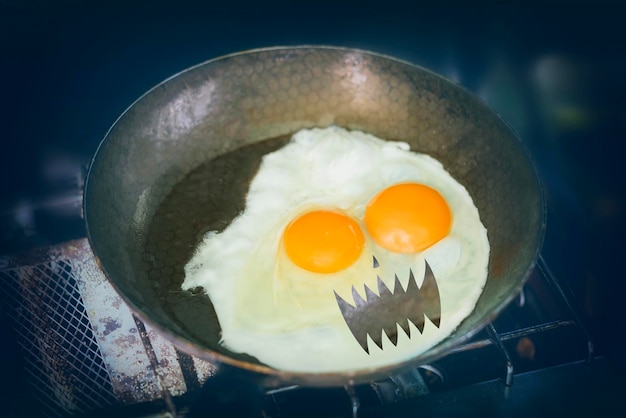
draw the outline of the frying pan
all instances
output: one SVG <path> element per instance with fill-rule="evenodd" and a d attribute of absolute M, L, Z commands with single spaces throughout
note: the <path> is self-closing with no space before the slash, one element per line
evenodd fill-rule
<path fill-rule="evenodd" d="M 545 230 L 545 204 L 540 181 L 522 143 L 500 117 L 467 91 L 434 73 L 401 60 L 361 50 L 310 46 L 260 49 L 228 55 L 194 66 L 162 82 L 133 103 L 117 120 L 102 141 L 91 164 L 85 188 L 84 211 L 89 241 L 98 263 L 114 287 L 137 314 L 181 350 L 245 376 L 255 377 L 264 385 L 295 384 L 324 386 L 371 381 L 438 359 L 489 323 L 520 291 L 535 263 Z M 433 155 L 469 191 L 487 229 L 491 250 L 486 286 L 474 310 L 451 335 L 425 353 L 390 366 L 335 373 L 298 373 L 275 370 L 246 355 L 230 352 L 219 345 L 220 327 L 209 299 L 201 292 L 182 292 L 183 269 L 204 231 L 224 228 L 244 206 L 244 194 L 263 154 L 281 146 L 291 134 L 303 128 L 334 125 L 371 133 L 381 138 L 408 142 L 413 150 Z"/>

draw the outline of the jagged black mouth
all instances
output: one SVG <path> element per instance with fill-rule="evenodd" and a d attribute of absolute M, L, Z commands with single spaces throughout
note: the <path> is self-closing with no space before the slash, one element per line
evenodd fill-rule
<path fill-rule="evenodd" d="M 396 274 L 393 293 L 377 275 L 378 295 L 365 285 L 365 300 L 352 285 L 353 306 L 334 291 L 338 306 L 348 327 L 361 347 L 369 354 L 367 336 L 382 350 L 382 333 L 385 333 L 393 345 L 398 345 L 398 324 L 409 338 L 411 338 L 409 321 L 414 324 L 421 334 L 424 328 L 426 316 L 436 327 L 440 327 L 441 308 L 439 290 L 433 272 L 425 260 L 425 274 L 421 288 L 417 286 L 412 270 L 409 273 L 409 282 L 404 290 Z M 379 265 L 374 257 L 374 266 Z"/>

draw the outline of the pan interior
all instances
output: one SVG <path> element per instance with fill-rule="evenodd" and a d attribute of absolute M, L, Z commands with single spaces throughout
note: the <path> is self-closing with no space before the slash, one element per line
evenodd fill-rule
<path fill-rule="evenodd" d="M 231 352 L 219 344 L 220 329 L 218 320 L 210 300 L 202 290 L 182 291 L 181 286 L 184 279 L 184 266 L 207 231 L 222 231 L 245 207 L 245 197 L 251 180 L 260 165 L 262 156 L 279 148 L 288 141 L 289 135 L 251 144 L 221 155 L 198 167 L 177 183 L 158 208 L 149 226 L 144 250 L 144 259 L 150 259 L 153 267 L 148 270 L 149 279 L 155 286 L 154 291 L 165 311 L 175 322 L 198 342 L 239 360 L 258 362 L 253 358 L 244 354 Z"/>
<path fill-rule="evenodd" d="M 223 228 L 243 207 L 243 197 L 262 155 L 281 146 L 291 134 L 302 128 L 336 125 L 368 132 L 381 138 L 408 142 L 414 151 L 431 154 L 469 191 L 488 231 L 491 249 L 488 281 L 473 313 L 446 340 L 409 363 L 415 365 L 441 355 L 490 321 L 521 288 L 533 264 L 544 232 L 544 204 L 539 181 L 518 138 L 500 118 L 473 96 L 447 80 L 414 65 L 370 53 L 348 49 L 300 47 L 267 49 L 232 55 L 196 66 L 160 84 L 133 104 L 114 125 L 101 144 L 91 166 L 85 193 L 85 216 L 90 244 L 108 278 L 130 305 L 180 347 L 210 360 L 225 361 L 254 370 L 254 359 L 225 352 L 219 344 L 219 329 L 210 303 L 204 295 L 180 291 L 183 269 L 204 231 Z M 362 379 L 370 378 L 376 371 L 363 371 Z"/>

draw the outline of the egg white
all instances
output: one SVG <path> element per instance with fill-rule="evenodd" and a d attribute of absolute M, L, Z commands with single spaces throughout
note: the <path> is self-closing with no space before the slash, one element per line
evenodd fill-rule
<path fill-rule="evenodd" d="M 271 367 L 297 372 L 330 372 L 372 368 L 393 364 L 420 354 L 450 334 L 473 309 L 486 281 L 489 250 L 486 230 L 468 192 L 432 157 L 410 151 L 409 144 L 381 140 L 369 134 L 333 127 L 300 131 L 282 148 L 265 156 L 248 192 L 245 209 L 222 233 L 211 233 L 206 236 L 185 268 L 184 290 L 202 286 L 214 305 L 222 330 L 222 343 L 232 351 L 250 354 Z M 428 261 L 436 278 L 441 298 L 441 323 L 438 328 L 427 320 L 422 334 L 411 324 L 411 339 L 399 330 L 397 347 L 383 335 L 383 350 L 378 349 L 371 341 L 367 354 L 351 334 L 336 303 L 333 290 L 352 303 L 351 289 L 353 285 L 364 296 L 363 285 L 377 292 L 376 279 L 378 275 L 392 291 L 396 274 L 406 289 L 410 269 L 414 273 L 417 284 L 421 285 L 424 274 L 424 260 Z M 453 221 L 449 235 L 425 251 L 414 254 L 398 254 L 383 249 L 370 238 L 362 221 L 367 203 L 376 194 L 388 186 L 403 182 L 423 183 L 435 188 L 445 198 L 451 210 Z M 352 266 L 333 274 L 315 274 L 296 267 L 283 253 L 281 236 L 286 226 L 299 215 L 313 209 L 327 209 L 340 211 L 357 220 L 365 237 L 365 245 L 360 257 Z M 379 261 L 380 267 L 373 269 L 372 255 Z"/>

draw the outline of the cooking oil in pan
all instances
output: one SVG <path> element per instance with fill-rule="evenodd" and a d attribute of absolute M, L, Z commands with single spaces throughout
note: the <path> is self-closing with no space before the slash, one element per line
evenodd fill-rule
<path fill-rule="evenodd" d="M 217 157 L 192 171 L 170 191 L 158 208 L 149 226 L 143 255 L 151 260 L 152 266 L 148 274 L 157 296 L 165 311 L 179 327 L 200 343 L 241 359 L 252 360 L 249 356 L 229 352 L 219 345 L 219 324 L 210 301 L 201 289 L 191 292 L 181 291 L 181 285 L 185 275 L 184 268 L 204 234 L 209 231 L 220 231 L 226 228 L 230 223 L 245 207 L 245 198 L 250 182 L 258 170 L 262 157 L 286 144 L 291 135 L 286 135 L 245 146 Z"/>

